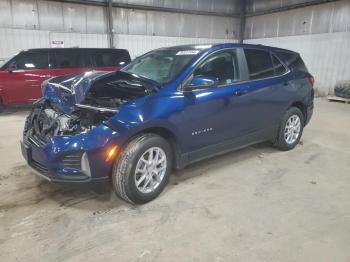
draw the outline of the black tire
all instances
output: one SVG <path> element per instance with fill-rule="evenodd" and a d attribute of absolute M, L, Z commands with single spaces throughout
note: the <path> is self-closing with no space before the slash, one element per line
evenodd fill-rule
<path fill-rule="evenodd" d="M 338 81 L 335 86 L 334 91 L 335 96 L 341 97 L 344 98 L 350 98 L 350 81 Z"/>
<path fill-rule="evenodd" d="M 293 149 L 299 142 L 302 135 L 303 131 L 304 124 L 305 122 L 303 114 L 299 108 L 295 107 L 290 107 L 286 112 L 281 121 L 280 127 L 276 138 L 273 145 L 277 148 L 283 151 L 285 151 Z M 300 129 L 299 134 L 297 138 L 293 143 L 289 143 L 286 141 L 285 134 L 285 130 L 288 119 L 293 115 L 297 115 L 299 117 L 300 121 Z"/>
<path fill-rule="evenodd" d="M 4 108 L 3 102 L 1 96 L 0 98 L 0 113 L 3 112 Z"/>
<path fill-rule="evenodd" d="M 172 170 L 172 152 L 171 147 L 167 141 L 159 135 L 153 134 L 143 134 L 133 139 L 125 148 L 118 159 L 115 162 L 112 173 L 112 181 L 114 190 L 117 196 L 124 200 L 133 204 L 144 204 L 156 198 L 163 190 L 168 182 L 171 170 Z M 151 147 L 159 147 L 165 152 L 167 164 L 165 174 L 158 187 L 152 192 L 148 193 L 144 193 L 138 190 L 135 181 L 135 171 L 137 163 L 143 154 Z"/>

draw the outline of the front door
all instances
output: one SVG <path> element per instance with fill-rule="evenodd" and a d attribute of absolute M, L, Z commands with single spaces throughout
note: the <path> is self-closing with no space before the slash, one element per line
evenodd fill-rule
<path fill-rule="evenodd" d="M 232 99 L 235 95 L 236 85 L 241 79 L 239 67 L 239 62 L 238 49 L 228 49 L 219 51 L 210 55 L 202 62 L 198 66 L 194 71 L 192 76 L 204 76 L 216 79 L 217 83 L 215 86 L 205 89 L 199 89 L 184 93 L 184 97 L 186 105 L 183 112 L 183 116 L 184 122 L 182 126 L 187 142 L 185 146 L 187 151 L 193 151 L 223 142 L 229 139 L 233 136 L 234 129 L 232 129 L 236 120 L 240 117 L 232 113 Z"/>

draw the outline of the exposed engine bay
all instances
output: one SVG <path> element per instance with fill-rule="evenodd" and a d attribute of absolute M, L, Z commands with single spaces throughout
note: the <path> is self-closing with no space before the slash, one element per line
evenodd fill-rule
<path fill-rule="evenodd" d="M 137 77 L 121 72 L 117 72 L 92 83 L 86 91 L 84 95 L 84 99 L 79 103 L 73 104 L 69 113 L 60 110 L 60 105 L 48 99 L 43 98 L 34 104 L 32 112 L 27 118 L 24 131 L 24 135 L 32 138 L 43 143 L 47 142 L 51 136 L 66 135 L 73 135 L 85 132 L 106 121 L 117 113 L 120 106 L 129 101 L 137 98 L 145 96 L 159 89 Z M 73 97 L 75 94 L 74 86 L 69 89 L 66 87 L 62 90 L 55 90 L 58 96 L 63 92 L 71 91 Z M 60 88 L 55 81 L 54 88 Z M 52 88 L 49 81 L 47 85 Z M 120 75 L 123 76 L 122 80 Z"/>
<path fill-rule="evenodd" d="M 80 107 L 77 105 L 75 110 L 70 114 L 61 113 L 51 105 L 49 101 L 42 100 L 35 104 L 32 112 L 27 119 L 24 132 L 33 137 L 43 142 L 47 142 L 50 137 L 60 135 L 75 135 L 89 130 L 107 120 L 117 112 L 116 110 L 112 111 L 112 110 L 103 111 L 102 109 L 89 108 L 88 106 L 84 107 Z"/>

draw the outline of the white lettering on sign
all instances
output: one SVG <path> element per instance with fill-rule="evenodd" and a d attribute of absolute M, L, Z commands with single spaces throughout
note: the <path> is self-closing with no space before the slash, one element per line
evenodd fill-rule
<path fill-rule="evenodd" d="M 181 50 L 183 51 L 179 51 L 175 54 L 178 55 L 194 55 L 198 54 L 200 50 Z"/>

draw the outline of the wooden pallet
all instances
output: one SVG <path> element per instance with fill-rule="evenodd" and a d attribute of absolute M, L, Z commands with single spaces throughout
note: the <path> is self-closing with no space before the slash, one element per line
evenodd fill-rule
<path fill-rule="evenodd" d="M 349 98 L 345 98 L 334 96 L 329 96 L 326 98 L 330 101 L 334 101 L 341 102 L 348 104 L 350 103 L 350 99 Z"/>

